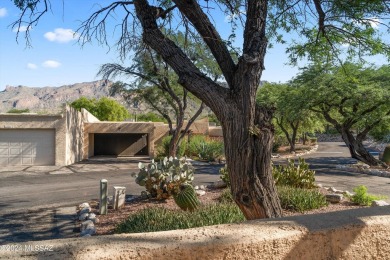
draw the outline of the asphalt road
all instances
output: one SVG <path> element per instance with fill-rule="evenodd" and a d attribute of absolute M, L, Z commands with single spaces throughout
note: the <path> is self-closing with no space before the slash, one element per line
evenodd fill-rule
<path fill-rule="evenodd" d="M 351 158 L 348 149 L 344 143 L 338 142 L 321 142 L 316 152 L 302 156 L 310 166 L 310 168 L 316 171 L 316 182 L 328 187 L 330 186 L 340 190 L 347 190 L 352 192 L 353 188 L 360 185 L 364 185 L 368 188 L 368 192 L 374 194 L 387 196 L 386 201 L 390 202 L 390 178 L 381 177 L 358 173 L 352 171 L 347 169 L 336 168 L 338 165 L 353 164 L 357 162 L 356 160 Z"/>
<path fill-rule="evenodd" d="M 82 162 L 65 168 L 55 174 L 52 168 L 46 167 L 10 172 L 6 170 L 0 170 L 0 214 L 7 212 L 18 210 L 44 208 L 77 205 L 85 201 L 99 198 L 99 183 L 101 179 L 107 179 L 110 187 L 109 192 L 112 192 L 113 186 L 125 186 L 128 195 L 139 195 L 143 188 L 135 183 L 131 173 L 137 172 L 137 160 L 125 160 L 117 161 L 108 159 L 102 160 Z M 354 163 L 357 161 L 350 158 L 348 150 L 343 143 L 329 142 L 320 144 L 316 152 L 303 156 L 310 165 L 316 172 L 316 181 L 326 186 L 333 186 L 338 189 L 353 191 L 353 187 L 363 184 L 367 186 L 371 193 L 390 196 L 390 178 L 380 177 L 351 172 L 346 169 L 335 168 L 337 165 Z M 195 185 L 209 184 L 219 179 L 218 170 L 222 165 L 210 165 L 206 163 L 196 163 Z M 275 159 L 276 163 L 286 161 L 286 159 Z"/>
<path fill-rule="evenodd" d="M 101 179 L 108 179 L 111 194 L 113 186 L 125 186 L 128 195 L 138 195 L 144 189 L 135 183 L 131 173 L 136 172 L 138 159 L 124 160 L 98 159 L 63 167 L 46 167 L 6 168 L 0 169 L 0 244 L 25 241 L 78 236 L 77 229 L 74 222 L 75 206 L 90 200 L 97 199 L 99 195 L 99 184 Z M 316 172 L 316 182 L 328 186 L 332 186 L 338 189 L 351 191 L 355 187 L 359 185 L 366 185 L 370 193 L 390 196 L 390 178 L 386 178 L 351 172 L 346 169 L 337 168 L 336 165 L 356 163 L 356 161 L 350 158 L 348 151 L 343 143 L 320 143 L 317 152 L 302 156 Z M 223 165 L 212 165 L 194 162 L 196 170 L 194 185 L 209 184 L 219 179 L 218 169 Z M 287 159 L 275 159 L 275 163 L 283 163 Z"/>
<path fill-rule="evenodd" d="M 144 188 L 136 184 L 132 173 L 137 172 L 138 161 L 133 160 L 125 161 L 120 161 L 108 160 L 106 165 L 104 161 L 94 162 L 82 162 L 67 168 L 72 170 L 63 173 L 51 174 L 50 167 L 41 167 L 41 172 L 34 170 L 33 173 L 27 171 L 25 175 L 21 170 L 12 174 L 4 171 L 0 173 L 0 214 L 7 212 L 18 210 L 46 208 L 63 206 L 78 205 L 83 202 L 99 198 L 99 188 L 101 179 L 107 179 L 109 187 L 109 196 L 113 191 L 113 186 L 125 186 L 127 195 L 139 195 Z M 223 165 L 210 166 L 208 163 L 196 163 L 196 172 L 194 181 L 194 185 L 209 184 L 219 179 L 218 169 Z M 3 172 L 6 177 L 2 177 Z"/>

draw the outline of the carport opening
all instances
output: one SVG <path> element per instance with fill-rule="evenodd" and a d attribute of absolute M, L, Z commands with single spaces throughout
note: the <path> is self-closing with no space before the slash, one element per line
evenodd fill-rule
<path fill-rule="evenodd" d="M 94 155 L 97 156 L 108 156 L 106 155 L 113 156 L 123 157 L 134 156 L 148 156 L 148 135 L 144 133 L 145 134 L 138 134 L 116 133 L 94 133 Z"/>

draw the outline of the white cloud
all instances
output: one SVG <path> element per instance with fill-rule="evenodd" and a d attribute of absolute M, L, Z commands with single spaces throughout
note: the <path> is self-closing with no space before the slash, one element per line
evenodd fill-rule
<path fill-rule="evenodd" d="M 42 65 L 43 67 L 50 68 L 57 68 L 62 65 L 61 64 L 61 63 L 57 61 L 51 60 L 47 60 L 43 62 Z"/>
<path fill-rule="evenodd" d="M 7 14 L 7 9 L 5 8 L 0 8 L 0 18 L 3 17 L 5 17 Z"/>
<path fill-rule="evenodd" d="M 38 68 L 38 66 L 36 64 L 32 63 L 28 63 L 27 66 L 28 69 L 34 70 Z"/>
<path fill-rule="evenodd" d="M 376 28 L 378 28 L 380 23 L 380 20 L 377 18 L 372 18 L 368 19 L 370 20 L 369 22 L 371 26 L 371 27 Z"/>
<path fill-rule="evenodd" d="M 240 10 L 237 12 L 232 14 L 230 13 L 229 15 L 225 16 L 224 21 L 226 23 L 228 23 L 235 19 L 239 16 L 244 15 L 246 15 L 246 11 L 244 10 Z"/>
<path fill-rule="evenodd" d="M 75 40 L 79 38 L 79 34 L 76 33 L 71 29 L 57 28 L 53 31 L 55 32 L 48 32 L 44 34 L 44 36 L 47 40 L 55 42 L 64 43 L 71 42 L 69 41 Z"/>
<path fill-rule="evenodd" d="M 372 28 L 377 29 L 379 28 L 380 24 L 381 23 L 379 18 L 373 17 L 369 17 L 371 18 L 364 18 L 360 20 L 362 21 L 355 21 L 355 23 L 359 24 L 357 25 L 363 26 L 363 24 L 367 25 L 368 23 Z"/>
<path fill-rule="evenodd" d="M 16 26 L 13 30 L 13 32 L 18 32 L 19 29 L 19 32 L 23 32 L 27 31 L 28 27 L 26 26 L 20 26 L 19 28 L 17 27 Z M 31 28 L 30 26 L 30 30 L 33 30 Z"/>

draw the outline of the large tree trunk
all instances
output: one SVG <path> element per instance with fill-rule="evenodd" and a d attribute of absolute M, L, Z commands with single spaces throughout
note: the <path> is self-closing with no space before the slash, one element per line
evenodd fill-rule
<path fill-rule="evenodd" d="M 267 13 L 267 1 L 249 0 L 247 6 L 247 18 L 244 33 L 243 54 L 236 65 L 226 46 L 197 1 L 189 1 L 173 0 L 179 9 L 192 23 L 210 49 L 219 65 L 230 88 L 225 88 L 217 84 L 199 70 L 182 50 L 173 42 L 162 34 L 156 22 L 159 13 L 157 8 L 150 6 L 146 0 L 135 0 L 134 4 L 136 8 L 137 16 L 143 28 L 143 41 L 154 49 L 175 71 L 179 77 L 179 83 L 209 106 L 217 116 L 222 124 L 224 135 L 226 158 L 232 187 L 233 197 L 247 219 L 281 217 L 282 211 L 272 175 L 271 158 L 273 132 L 270 113 L 256 106 L 256 92 L 259 86 L 261 73 L 264 69 L 264 57 L 268 43 L 265 34 L 265 29 Z"/>
<path fill-rule="evenodd" d="M 382 165 L 382 163 L 371 155 L 367 150 L 362 143 L 362 141 L 356 139 L 351 132 L 347 129 L 340 127 L 338 129 L 341 135 L 343 140 L 347 146 L 351 155 L 351 157 L 367 164 L 371 166 L 375 166 Z"/>
<path fill-rule="evenodd" d="M 227 106 L 225 112 L 230 114 L 230 119 L 222 121 L 224 136 L 224 141 L 227 164 L 231 185 L 231 189 L 234 199 L 244 214 L 247 219 L 266 218 L 278 217 L 282 216 L 281 207 L 272 175 L 271 159 L 273 136 L 273 128 L 267 119 L 263 117 L 263 112 L 258 108 L 257 115 L 252 126 L 243 118 L 248 118 L 249 115 L 240 111 L 231 109 Z"/>

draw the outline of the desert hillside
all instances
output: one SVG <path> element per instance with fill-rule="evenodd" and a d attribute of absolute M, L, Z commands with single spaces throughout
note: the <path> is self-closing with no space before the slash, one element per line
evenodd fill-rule
<path fill-rule="evenodd" d="M 0 113 L 6 112 L 13 108 L 18 109 L 28 109 L 32 112 L 39 112 L 43 113 L 48 112 L 52 113 L 55 112 L 60 111 L 63 104 L 71 102 L 82 96 L 98 99 L 105 96 L 109 96 L 109 86 L 113 83 L 103 80 L 98 80 L 98 81 L 79 83 L 71 85 L 66 85 L 59 87 L 45 87 L 41 88 L 22 86 L 6 86 L 5 90 L 0 92 Z M 124 104 L 122 97 L 114 97 L 120 102 Z"/>

